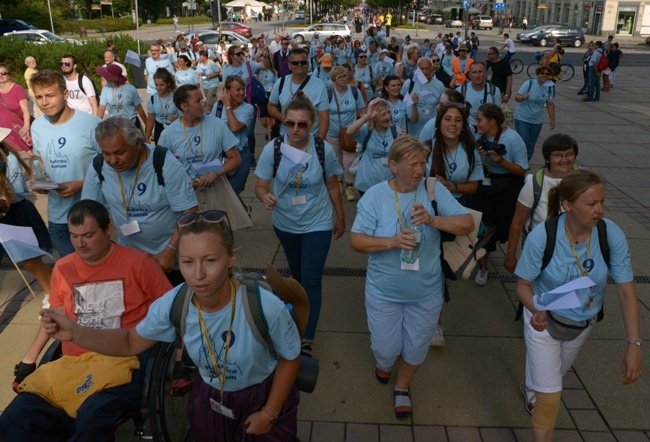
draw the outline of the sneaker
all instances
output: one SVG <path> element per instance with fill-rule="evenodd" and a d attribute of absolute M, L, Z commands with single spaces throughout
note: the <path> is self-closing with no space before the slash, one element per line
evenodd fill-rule
<path fill-rule="evenodd" d="M 485 286 L 487 283 L 488 273 L 488 269 L 486 268 L 480 268 L 477 273 L 475 277 L 475 283 L 480 286 Z"/>
<path fill-rule="evenodd" d="M 443 347 L 445 344 L 445 339 L 443 334 L 444 330 L 445 330 L 443 326 L 439 325 L 438 325 L 434 333 L 434 335 L 431 341 L 430 346 L 435 347 Z"/>
<path fill-rule="evenodd" d="M 355 195 L 354 190 L 352 186 L 348 185 L 346 188 L 346 197 L 349 202 L 351 202 L 355 201 Z"/>
<path fill-rule="evenodd" d="M 526 387 L 525 381 L 521 381 L 519 387 L 521 393 L 525 401 L 525 407 L 527 412 L 532 415 L 534 410 L 535 404 L 535 391 Z"/>
<path fill-rule="evenodd" d="M 255 170 L 257 165 L 256 160 L 254 156 L 251 156 L 250 159 L 250 170 Z"/>
<path fill-rule="evenodd" d="M 341 194 L 343 194 L 344 190 L 344 188 L 343 183 L 339 181 L 339 189 Z"/>

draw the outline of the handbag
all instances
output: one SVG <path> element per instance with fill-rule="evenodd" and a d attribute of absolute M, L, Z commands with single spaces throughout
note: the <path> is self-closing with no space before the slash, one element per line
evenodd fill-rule
<path fill-rule="evenodd" d="M 548 319 L 546 329 L 553 339 L 561 341 L 570 341 L 576 338 L 586 329 L 592 324 L 593 320 L 575 321 L 548 310 L 546 313 Z"/>
<path fill-rule="evenodd" d="M 337 109 L 337 113 L 338 117 L 340 130 L 339 137 L 340 145 L 343 151 L 350 152 L 355 152 L 357 143 L 352 136 L 347 134 L 347 128 L 342 127 L 341 123 L 339 103 L 338 102 L 337 95 L 335 90 L 333 90 L 333 93 Z"/>
<path fill-rule="evenodd" d="M 361 160 L 363 156 L 363 153 L 359 153 L 355 158 L 351 165 L 348 167 L 348 171 L 351 175 L 356 176 Z"/>

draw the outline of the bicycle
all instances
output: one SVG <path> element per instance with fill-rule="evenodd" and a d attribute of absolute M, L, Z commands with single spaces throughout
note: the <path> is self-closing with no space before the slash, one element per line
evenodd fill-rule
<path fill-rule="evenodd" d="M 558 77 L 557 82 L 563 82 L 571 80 L 574 76 L 575 70 L 572 63 L 560 63 L 560 71 L 557 76 Z M 537 77 L 536 71 L 538 67 L 543 65 L 539 62 L 535 62 L 528 65 L 527 70 L 527 75 L 532 79 Z"/>
<path fill-rule="evenodd" d="M 524 63 L 519 59 L 511 58 L 509 62 L 510 63 L 510 67 L 513 73 L 514 74 L 518 74 L 522 72 L 524 67 Z"/>

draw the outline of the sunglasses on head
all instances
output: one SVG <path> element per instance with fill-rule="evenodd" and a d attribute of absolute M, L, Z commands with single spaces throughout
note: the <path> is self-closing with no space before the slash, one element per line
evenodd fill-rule
<path fill-rule="evenodd" d="M 465 104 L 463 103 L 459 103 L 448 101 L 443 101 L 439 102 L 444 106 L 447 107 L 455 107 L 459 109 L 465 109 Z"/>
<path fill-rule="evenodd" d="M 302 61 L 290 61 L 291 65 L 296 66 L 304 66 L 308 64 L 308 62 L 304 60 L 300 60 Z"/>
<path fill-rule="evenodd" d="M 211 224 L 215 224 L 225 222 L 227 229 L 232 237 L 232 231 L 231 226 L 227 212 L 214 209 L 216 210 L 209 210 L 201 212 L 194 212 L 183 214 L 177 218 L 177 225 L 179 229 L 186 227 L 196 222 L 203 221 Z"/>
<path fill-rule="evenodd" d="M 288 128 L 295 128 L 296 126 L 300 129 L 305 129 L 309 128 L 309 123 L 304 121 L 294 122 L 296 121 L 290 120 L 286 120 L 284 124 Z"/>
<path fill-rule="evenodd" d="M 60 62 L 60 66 L 64 66 L 69 67 L 73 64 L 70 62 Z"/>

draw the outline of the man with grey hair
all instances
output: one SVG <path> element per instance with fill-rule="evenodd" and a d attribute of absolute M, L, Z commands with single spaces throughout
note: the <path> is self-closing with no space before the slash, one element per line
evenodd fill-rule
<path fill-rule="evenodd" d="M 150 46 L 149 51 L 150 55 L 145 62 L 145 80 L 147 83 L 147 95 L 150 96 L 156 92 L 153 76 L 158 68 L 165 68 L 174 76 L 175 71 L 170 57 L 166 55 L 162 58 L 161 53 L 162 49 L 159 44 L 155 43 Z"/>
<path fill-rule="evenodd" d="M 418 60 L 417 65 L 423 75 L 414 75 L 412 79 L 405 81 L 401 91 L 402 95 L 410 94 L 417 103 L 419 118 L 417 123 L 408 124 L 408 134 L 419 138 L 421 130 L 428 121 L 436 118 L 437 110 L 437 106 L 444 91 L 444 84 L 434 76 L 434 68 L 432 60 L 426 56 Z"/>
<path fill-rule="evenodd" d="M 176 262 L 178 242 L 176 220 L 181 214 L 198 211 L 198 202 L 189 177 L 181 164 L 170 151 L 159 147 L 151 147 L 145 144 L 143 135 L 130 119 L 123 116 L 114 116 L 100 123 L 96 129 L 96 136 L 101 152 L 88 169 L 82 193 L 82 199 L 92 199 L 103 203 L 110 209 L 118 234 L 118 243 L 150 253 L 174 286 L 183 281 Z"/>
<path fill-rule="evenodd" d="M 115 53 L 111 50 L 106 50 L 104 53 L 104 57 L 105 64 L 102 66 L 105 67 L 110 64 L 114 64 L 122 69 L 122 75 L 128 78 L 128 74 L 125 66 L 122 64 L 116 61 L 116 57 Z"/>

